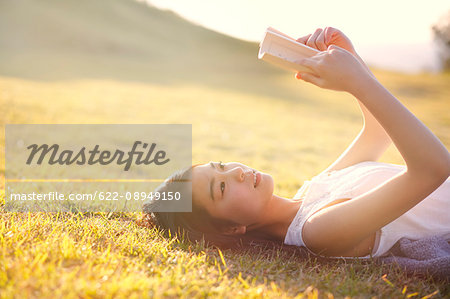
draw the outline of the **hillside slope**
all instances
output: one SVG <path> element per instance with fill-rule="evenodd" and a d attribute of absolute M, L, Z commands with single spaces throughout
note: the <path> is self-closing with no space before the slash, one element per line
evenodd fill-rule
<path fill-rule="evenodd" d="M 45 80 L 87 79 L 91 78 L 163 83 L 178 83 L 187 84 L 191 82 L 240 89 L 255 92 L 264 92 L 283 88 L 276 85 L 274 78 L 285 73 L 257 60 L 258 45 L 229 37 L 193 24 L 168 11 L 163 11 L 132 0 L 69 0 L 65 1 L 47 0 L 38 1 L 20 0 L 10 1 L 0 0 L 0 76 Z"/>

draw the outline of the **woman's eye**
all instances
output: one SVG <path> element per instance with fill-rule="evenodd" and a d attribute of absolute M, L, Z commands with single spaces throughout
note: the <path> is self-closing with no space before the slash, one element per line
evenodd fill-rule
<path fill-rule="evenodd" d="M 222 194 L 223 195 L 225 188 L 225 182 L 221 182 L 220 187 Z M 225 169 L 225 165 L 221 160 L 219 163 L 219 167 L 223 170 Z"/>

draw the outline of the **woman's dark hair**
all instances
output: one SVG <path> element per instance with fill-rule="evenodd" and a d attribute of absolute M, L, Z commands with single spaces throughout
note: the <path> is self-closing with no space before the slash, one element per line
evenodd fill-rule
<path fill-rule="evenodd" d="M 222 233 L 224 228 L 236 225 L 233 222 L 213 217 L 192 198 L 192 212 L 155 212 L 155 208 L 159 201 L 152 201 L 143 205 L 144 219 L 150 222 L 164 231 L 166 236 L 176 236 L 180 238 L 185 237 L 192 242 L 205 242 L 205 246 L 215 246 L 224 249 L 247 249 L 251 247 L 264 247 L 277 248 L 281 246 L 286 247 L 290 247 L 295 251 L 302 251 L 299 247 L 295 246 L 286 245 L 279 241 L 272 238 L 264 232 L 253 230 L 240 235 L 227 235 Z M 190 185 L 179 183 L 191 181 L 192 170 L 197 164 L 178 171 L 173 174 L 163 182 L 160 186 L 155 189 L 155 192 L 168 192 L 168 191 L 185 193 L 193 191 L 185 189 Z M 169 201 L 165 201 L 164 204 L 169 203 Z"/>

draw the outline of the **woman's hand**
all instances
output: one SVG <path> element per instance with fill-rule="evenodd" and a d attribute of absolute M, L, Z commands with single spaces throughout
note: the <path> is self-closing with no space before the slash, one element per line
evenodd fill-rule
<path fill-rule="evenodd" d="M 299 38 L 297 41 L 306 45 L 324 52 L 317 54 L 314 61 L 319 62 L 323 57 L 321 56 L 326 56 L 324 53 L 332 54 L 330 46 L 337 46 L 337 49 L 351 53 L 370 76 L 375 77 L 361 58 L 356 52 L 350 39 L 342 32 L 338 29 L 331 27 L 325 27 L 325 29 L 318 28 L 314 33 Z M 296 78 L 312 83 L 320 87 L 342 91 L 349 91 L 349 85 L 345 86 L 344 82 L 336 82 L 340 77 L 343 78 L 345 74 L 344 73 L 347 72 L 346 76 L 350 75 L 351 71 L 355 72 L 359 72 L 359 67 L 356 67 L 357 64 L 351 58 L 345 58 L 348 60 L 354 65 L 353 71 L 349 64 L 343 73 L 337 75 L 333 83 L 329 80 L 325 83 L 325 75 L 322 70 L 322 81 L 318 73 L 317 65 L 313 66 L 316 68 L 316 72 L 310 67 L 312 71 L 312 76 L 308 73 L 296 73 Z M 341 53 L 336 53 L 336 55 L 345 55 Z M 335 68 L 340 66 L 334 65 Z M 329 59 L 326 63 L 330 63 Z M 351 81 L 345 83 L 352 83 Z"/>
<path fill-rule="evenodd" d="M 296 77 L 322 88 L 353 93 L 358 90 L 360 84 L 365 80 L 372 78 L 370 74 L 363 64 L 350 52 L 335 45 L 330 45 L 327 50 L 319 53 L 312 57 L 303 59 L 295 62 L 310 69 L 310 72 L 301 73 L 297 73 Z"/>
<path fill-rule="evenodd" d="M 325 27 L 325 29 L 318 28 L 314 33 L 298 38 L 297 41 L 310 47 L 317 49 L 321 51 L 326 51 L 330 45 L 335 45 L 348 51 L 354 55 L 356 55 L 356 52 L 349 38 L 343 33 L 339 30 L 335 28 L 331 27 Z"/>

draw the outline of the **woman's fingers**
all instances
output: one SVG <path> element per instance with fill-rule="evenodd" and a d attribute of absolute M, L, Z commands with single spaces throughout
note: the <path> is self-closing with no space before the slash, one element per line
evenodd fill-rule
<path fill-rule="evenodd" d="M 323 79 L 320 78 L 312 74 L 308 73 L 297 73 L 296 76 L 297 79 L 301 79 L 305 81 L 313 84 L 317 86 L 322 87 L 323 83 Z"/>
<path fill-rule="evenodd" d="M 313 60 L 307 58 L 297 61 L 296 63 L 306 67 L 311 70 L 311 73 L 302 72 L 298 72 L 296 73 L 296 77 L 297 79 L 301 79 L 307 82 L 309 82 L 316 85 L 320 87 L 323 82 L 322 83 L 323 80 L 319 77 L 313 74 L 316 67 L 317 62 Z"/>
<path fill-rule="evenodd" d="M 342 32 L 335 28 L 331 27 L 326 27 L 323 29 L 318 27 L 313 34 L 310 34 L 297 39 L 297 41 L 310 47 L 317 49 L 321 51 L 326 51 L 328 45 L 332 44 L 336 44 L 352 53 L 355 52 L 352 45 L 350 41 Z"/>
<path fill-rule="evenodd" d="M 329 44 L 331 43 L 333 34 L 336 32 L 336 29 L 332 27 L 326 27 L 324 30 L 324 40 L 325 44 Z"/>
<path fill-rule="evenodd" d="M 296 41 L 302 43 L 302 44 L 306 44 L 307 41 L 312 34 L 308 34 L 307 36 L 304 36 L 297 39 Z"/>
<path fill-rule="evenodd" d="M 321 51 L 325 51 L 327 49 L 326 38 L 326 31 L 321 29 L 322 28 L 318 28 L 313 34 L 310 34 L 297 39 L 297 41 L 301 43 L 309 46 L 313 48 L 317 49 Z"/>
<path fill-rule="evenodd" d="M 325 30 L 322 30 L 318 36 L 315 42 L 315 43 L 317 47 L 320 51 L 324 51 L 327 50 L 327 46 L 325 40 Z"/>
<path fill-rule="evenodd" d="M 311 35 L 306 43 L 306 45 L 316 49 L 318 49 L 317 44 L 316 46 L 316 42 L 315 44 L 317 38 L 322 31 L 322 30 L 323 29 L 319 28 Z"/>

